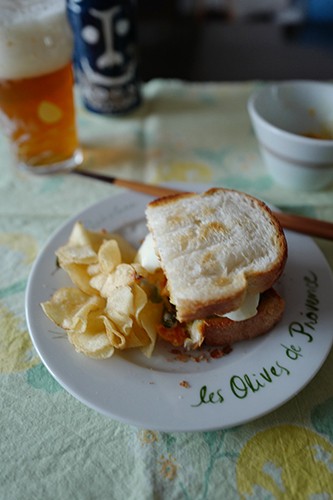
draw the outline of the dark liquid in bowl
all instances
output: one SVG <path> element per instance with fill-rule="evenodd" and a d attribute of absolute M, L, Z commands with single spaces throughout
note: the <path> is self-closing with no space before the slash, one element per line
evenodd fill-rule
<path fill-rule="evenodd" d="M 317 133 L 313 132 L 308 132 L 310 133 L 306 133 L 300 134 L 304 137 L 316 139 L 325 140 L 332 140 L 332 137 L 321 135 Z"/>

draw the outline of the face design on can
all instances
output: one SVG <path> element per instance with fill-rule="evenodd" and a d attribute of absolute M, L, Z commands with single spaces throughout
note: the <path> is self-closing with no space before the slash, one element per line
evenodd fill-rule
<path fill-rule="evenodd" d="M 92 84 L 109 88 L 126 84 L 134 77 L 136 69 L 135 38 L 134 24 L 130 11 L 126 8 L 126 4 L 119 3 L 106 8 L 91 7 L 83 11 L 80 6 L 80 0 L 71 0 L 68 5 L 74 22 L 76 17 L 80 20 L 76 24 L 76 38 L 75 42 L 76 46 L 75 54 L 76 62 L 88 81 Z"/>

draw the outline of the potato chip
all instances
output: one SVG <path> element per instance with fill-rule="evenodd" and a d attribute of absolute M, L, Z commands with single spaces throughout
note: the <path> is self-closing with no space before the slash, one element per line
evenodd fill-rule
<path fill-rule="evenodd" d="M 156 329 L 156 325 L 161 322 L 162 318 L 163 308 L 163 303 L 148 303 L 142 310 L 139 315 L 139 323 L 144 330 L 147 334 L 149 338 L 149 342 L 145 346 L 141 347 L 141 352 L 148 358 L 150 358 L 153 352 L 155 346 L 157 335 Z"/>
<path fill-rule="evenodd" d="M 139 347 L 146 345 L 151 340 L 145 331 L 140 325 L 137 320 L 138 315 L 141 311 L 147 302 L 147 297 L 143 290 L 136 284 L 132 288 L 128 286 L 118 288 L 112 293 L 107 302 L 105 322 L 108 336 L 112 345 L 120 349 Z M 106 320 L 110 320 L 109 324 Z"/>
<path fill-rule="evenodd" d="M 89 282 L 89 286 L 93 288 L 95 291 L 95 293 L 99 292 L 100 293 L 103 286 L 107 279 L 107 275 L 100 273 L 91 278 Z"/>
<path fill-rule="evenodd" d="M 97 255 L 99 249 L 104 240 L 110 239 L 111 234 L 104 231 L 100 231 L 96 232 L 86 230 L 81 222 L 77 222 L 74 226 L 68 241 L 67 245 L 70 247 L 91 247 L 92 251 Z"/>
<path fill-rule="evenodd" d="M 113 239 L 104 241 L 100 248 L 99 247 L 98 258 L 99 266 L 102 273 L 106 274 L 110 273 L 122 262 L 122 258 L 118 243 Z"/>
<path fill-rule="evenodd" d="M 84 354 L 89 357 L 97 359 L 105 359 L 111 357 L 114 352 L 114 348 L 110 343 L 105 331 L 105 326 L 99 311 L 93 311 L 88 317 L 87 327 L 85 331 L 80 333 L 75 331 L 68 331 L 68 338 L 77 351 Z"/>
<path fill-rule="evenodd" d="M 77 222 L 74 227 L 67 243 L 59 248 L 55 252 L 59 260 L 59 265 L 63 268 L 63 264 L 69 263 L 88 264 L 98 263 L 98 259 L 97 252 L 100 245 L 98 245 L 97 250 L 93 246 L 93 242 L 81 223 Z"/>
<path fill-rule="evenodd" d="M 129 263 L 133 262 L 136 252 L 136 250 L 120 235 L 116 233 L 112 233 L 102 230 L 98 232 L 94 232 L 85 230 L 85 235 L 88 239 L 94 250 L 97 252 L 103 241 L 108 240 L 114 240 L 118 243 L 121 254 L 122 262 Z"/>
<path fill-rule="evenodd" d="M 59 248 L 56 252 L 56 254 L 61 262 L 72 262 L 90 264 L 97 262 L 97 255 L 100 248 L 104 241 L 109 240 L 115 240 L 118 244 L 123 262 L 127 263 L 131 263 L 134 259 L 136 251 L 121 235 L 114 233 L 109 233 L 105 231 L 101 231 L 95 232 L 86 230 L 81 222 L 77 222 L 74 226 L 68 241 L 67 243 Z"/>
<path fill-rule="evenodd" d="M 126 339 L 123 333 L 121 333 L 114 323 L 106 316 L 102 316 L 102 320 L 103 320 L 106 332 L 106 334 L 111 345 L 121 350 L 126 348 Z"/>
<path fill-rule="evenodd" d="M 83 222 L 78 221 L 74 226 L 72 230 L 71 234 L 69 238 L 68 243 L 70 246 L 75 246 L 80 247 L 88 245 L 92 246 L 95 242 L 95 240 L 94 236 L 89 233 L 84 227 L 82 223 Z"/>
<path fill-rule="evenodd" d="M 88 316 L 91 311 L 98 310 L 103 311 L 106 303 L 104 299 L 98 296 L 90 296 L 77 288 L 73 287 L 66 287 L 60 289 L 55 293 L 50 301 L 42 303 L 41 306 L 48 317 L 59 326 L 66 330 L 71 330 L 77 332 L 82 332 L 86 331 L 88 320 Z"/>
<path fill-rule="evenodd" d="M 129 335 L 131 329 L 133 324 L 134 309 L 133 308 L 133 296 L 132 291 L 130 286 L 126 286 L 115 289 L 113 294 L 108 297 L 105 312 L 107 316 L 116 326 L 118 330 L 126 336 Z"/>
<path fill-rule="evenodd" d="M 110 342 L 110 344 L 120 350 L 141 347 L 145 345 L 149 342 L 149 338 L 143 329 L 142 329 L 133 321 L 131 329 L 126 332 L 126 335 L 120 331 L 112 321 L 108 318 L 104 317 L 106 332 Z"/>
<path fill-rule="evenodd" d="M 87 274 L 90 276 L 94 276 L 100 273 L 101 271 L 99 263 L 95 264 L 92 264 L 87 266 Z"/>
<path fill-rule="evenodd" d="M 74 346 L 76 351 L 84 354 L 88 357 L 96 359 L 103 359 L 110 358 L 114 353 L 114 347 L 110 343 L 106 334 L 107 333 L 101 333 L 96 335 L 92 335 L 88 333 L 84 333 L 78 334 L 75 331 L 73 334 L 69 334 L 69 340 Z"/>
<path fill-rule="evenodd" d="M 149 274 L 147 270 L 140 265 L 142 264 L 136 263 L 132 263 L 131 266 L 135 269 L 137 276 L 136 280 L 142 279 L 144 278 L 148 278 Z"/>
<path fill-rule="evenodd" d="M 119 246 L 120 252 L 121 252 L 122 262 L 130 264 L 134 261 L 134 258 L 136 254 L 136 249 L 129 244 L 122 236 L 116 233 L 105 233 L 105 239 L 110 240 L 108 239 L 112 239 L 116 240 Z"/>
<path fill-rule="evenodd" d="M 90 295 L 98 295 L 98 291 L 90 285 L 91 278 L 87 272 L 88 267 L 85 264 L 67 263 L 62 265 L 62 267 L 69 275 L 73 283 L 83 291 Z"/>
<path fill-rule="evenodd" d="M 148 344 L 149 342 L 149 338 L 145 330 L 142 328 L 134 321 L 132 329 L 129 335 L 126 339 L 126 346 L 129 348 L 133 348 L 142 347 Z"/>
<path fill-rule="evenodd" d="M 58 249 L 56 252 L 59 262 L 60 266 L 67 263 L 90 264 L 95 264 L 98 260 L 98 256 L 93 250 L 91 246 L 87 245 L 83 247 L 74 247 L 67 244 Z"/>
<path fill-rule="evenodd" d="M 148 302 L 148 298 L 146 294 L 142 288 L 137 284 L 134 284 L 132 289 L 133 297 L 133 306 L 135 317 L 139 325 L 141 326 L 139 317 L 140 313 Z"/>
<path fill-rule="evenodd" d="M 147 274 L 143 268 L 140 269 L 140 275 L 137 271 L 133 265 L 125 264 L 119 264 L 114 271 L 106 276 L 105 274 L 94 276 L 90 281 L 90 286 L 99 290 L 102 297 L 107 298 L 118 288 L 122 286 L 130 286 L 144 277 L 142 274 Z M 104 281 L 102 280 L 104 275 Z"/>
<path fill-rule="evenodd" d="M 56 251 L 60 265 L 69 275 L 73 282 L 78 288 L 71 287 L 63 288 L 56 292 L 50 301 L 42 304 L 43 309 L 50 319 L 67 331 L 69 340 L 77 351 L 95 359 L 110 358 L 116 349 L 140 348 L 145 356 L 150 357 L 155 345 L 157 335 L 155 326 L 161 319 L 163 305 L 150 302 L 151 288 L 148 283 L 148 272 L 139 263 L 133 263 L 136 251 L 119 235 L 102 231 L 97 232 L 87 231 L 79 221 L 74 226 L 68 242 Z M 146 287 L 142 280 L 146 280 Z"/>
<path fill-rule="evenodd" d="M 156 340 L 156 322 L 161 320 L 163 304 L 150 304 L 147 308 L 148 299 L 145 293 L 138 284 L 134 284 L 132 288 L 129 287 L 119 288 L 113 293 L 107 302 L 106 310 L 107 314 L 105 321 L 108 336 L 111 344 L 120 349 L 140 347 L 145 355 L 150 357 L 154 348 Z"/>

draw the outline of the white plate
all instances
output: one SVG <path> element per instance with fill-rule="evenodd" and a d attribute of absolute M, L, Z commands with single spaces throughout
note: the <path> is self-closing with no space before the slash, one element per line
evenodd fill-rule
<path fill-rule="evenodd" d="M 78 219 L 90 230 L 104 229 L 119 232 L 136 247 L 147 231 L 143 211 L 151 198 L 138 193 L 126 192 L 101 201 L 77 214 L 60 227 L 52 236 L 40 254 L 33 267 L 27 288 L 26 311 L 29 331 L 38 354 L 49 371 L 66 390 L 83 403 L 101 413 L 118 420 L 148 429 L 170 432 L 183 431 L 206 431 L 238 425 L 259 417 L 275 409 L 297 394 L 317 373 L 330 351 L 333 338 L 332 298 L 333 294 L 333 281 L 330 267 L 314 242 L 308 237 L 286 231 L 289 253 L 286 269 L 276 287 L 286 301 L 286 310 L 282 321 L 269 333 L 257 339 L 234 344 L 232 352 L 218 359 L 211 359 L 208 348 L 206 352 L 209 362 L 177 361 L 171 345 L 163 341 L 159 342 L 150 361 L 137 350 L 124 351 L 107 360 L 94 360 L 75 352 L 74 347 L 67 341 L 65 332 L 53 324 L 44 314 L 39 303 L 48 300 L 58 288 L 72 284 L 65 272 L 56 268 L 55 250 L 67 240 L 74 224 Z M 179 386 L 185 380 L 190 387 Z"/>

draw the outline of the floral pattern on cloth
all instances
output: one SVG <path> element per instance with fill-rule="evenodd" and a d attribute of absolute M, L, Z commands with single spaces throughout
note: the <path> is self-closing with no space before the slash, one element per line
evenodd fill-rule
<path fill-rule="evenodd" d="M 1 463 L 0 498 L 15 500 L 28 499 L 61 500 L 156 500 L 327 500 L 333 497 L 333 356 L 331 352 L 318 374 L 301 392 L 280 408 L 254 421 L 241 426 L 207 432 L 187 433 L 171 433 L 139 428 L 113 420 L 84 405 L 63 389 L 42 364 L 29 336 L 25 316 L 25 292 L 30 271 L 37 254 L 53 232 L 70 216 L 89 205 L 118 191 L 116 187 L 68 175 L 52 177 L 27 177 L 15 171 L 5 138 L 0 136 L 0 327 Z M 153 183 L 188 181 L 240 189 L 289 211 L 333 221 L 333 187 L 318 193 L 293 193 L 276 185 L 269 176 L 261 159 L 246 110 L 247 98 L 262 82 L 194 84 L 177 81 L 154 80 L 143 87 L 144 103 L 140 109 L 123 118 L 109 118 L 88 113 L 77 98 L 78 122 L 85 158 L 84 168 L 100 173 Z M 333 270 L 333 242 L 317 241 Z M 41 114 L 57 112 L 44 106 Z"/>
<path fill-rule="evenodd" d="M 301 493 L 304 498 L 311 498 L 315 495 L 330 498 L 333 494 L 333 447 L 331 443 L 311 430 L 299 426 L 287 425 L 273 427 L 258 433 L 247 442 L 241 451 L 237 464 L 237 486 L 242 499 L 256 499 L 265 498 L 267 492 L 271 493 L 272 497 L 281 500 L 297 497 Z"/>

